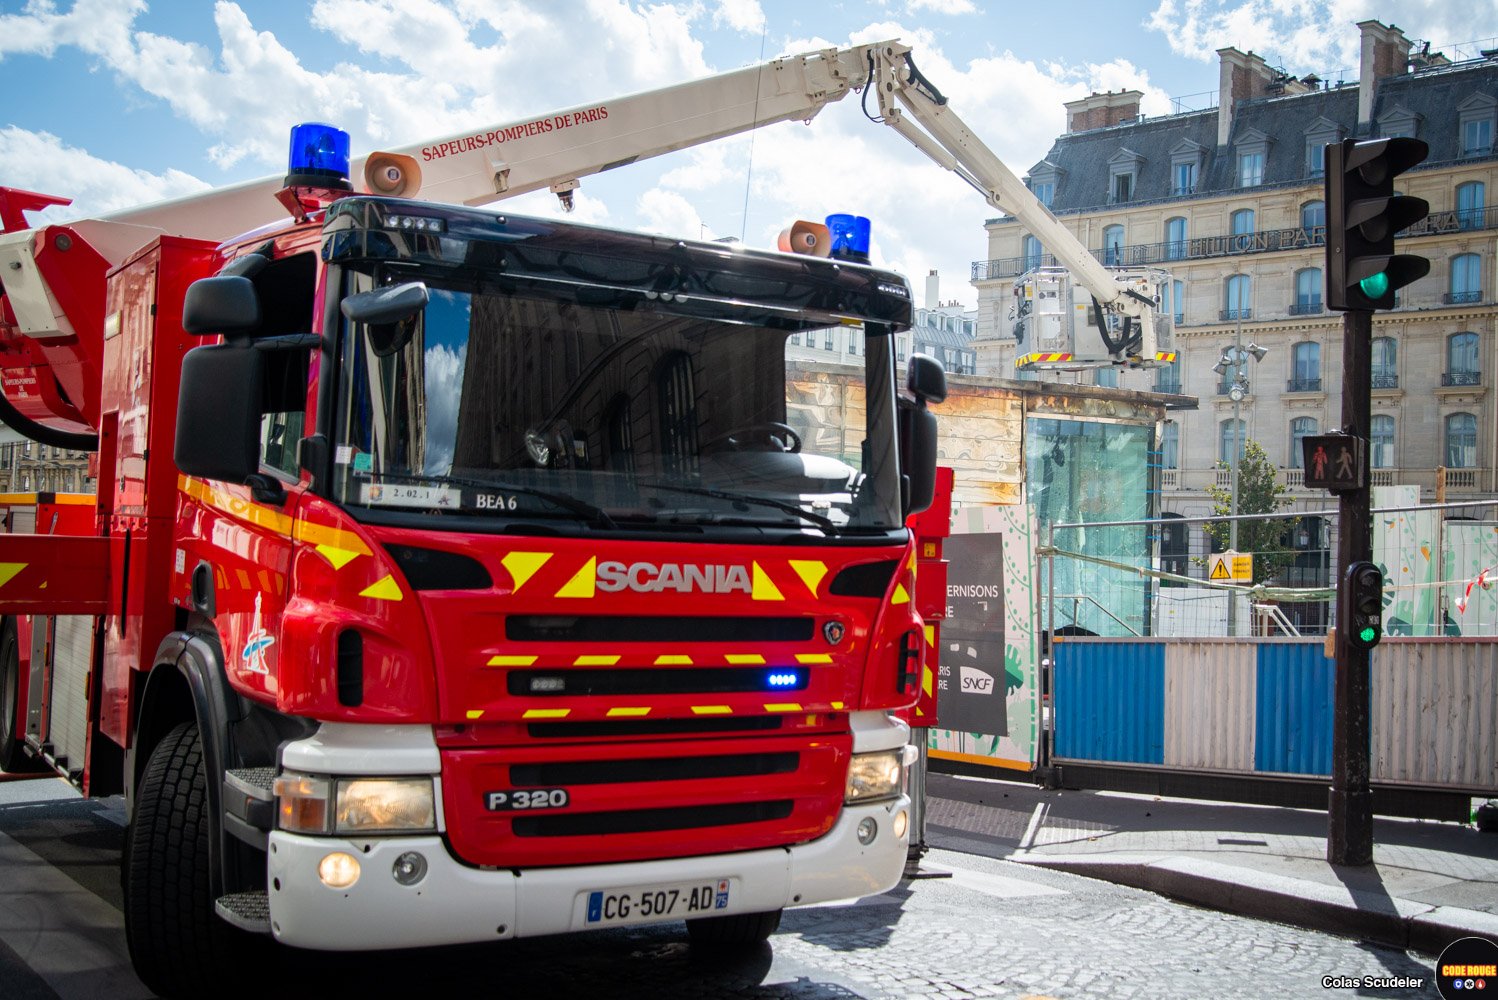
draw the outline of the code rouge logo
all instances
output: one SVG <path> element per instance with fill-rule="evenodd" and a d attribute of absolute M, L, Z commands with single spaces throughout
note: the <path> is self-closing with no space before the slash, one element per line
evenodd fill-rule
<path fill-rule="evenodd" d="M 1435 969 L 1435 981 L 1441 997 L 1447 1000 L 1458 997 L 1470 997 L 1486 993 L 1490 989 L 1498 991 L 1498 944 L 1484 938 L 1466 937 L 1451 943 L 1442 951 Z M 1492 996 L 1498 997 L 1497 991 Z"/>

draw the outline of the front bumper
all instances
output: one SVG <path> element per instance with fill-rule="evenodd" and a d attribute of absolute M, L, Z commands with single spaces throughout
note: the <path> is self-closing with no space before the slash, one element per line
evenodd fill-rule
<path fill-rule="evenodd" d="M 909 818 L 910 799 L 903 796 L 895 800 L 845 807 L 830 833 L 807 844 L 742 853 L 618 864 L 519 870 L 485 870 L 462 865 L 450 856 L 440 835 L 368 839 L 313 837 L 274 831 L 269 838 L 269 905 L 272 934 L 283 943 L 310 949 L 352 951 L 428 946 L 555 934 L 597 928 L 586 921 L 589 894 L 679 883 L 730 880 L 729 904 L 713 916 L 757 912 L 872 895 L 891 889 L 900 879 L 908 853 L 908 835 L 894 836 L 894 820 L 902 812 Z M 331 889 L 318 878 L 318 863 L 333 851 L 345 851 L 360 861 L 361 877 L 346 889 Z M 400 885 L 392 875 L 396 858 L 407 851 L 421 852 L 430 868 L 415 885 Z M 879 830 L 867 847 L 859 842 L 856 830 L 864 818 L 873 818 Z M 609 927 L 657 922 L 650 917 L 609 923 Z"/>

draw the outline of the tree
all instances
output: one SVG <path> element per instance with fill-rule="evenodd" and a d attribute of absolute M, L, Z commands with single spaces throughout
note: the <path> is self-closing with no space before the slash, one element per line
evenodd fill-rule
<path fill-rule="evenodd" d="M 1238 513 L 1242 515 L 1274 513 L 1289 503 L 1287 486 L 1278 481 L 1275 469 L 1261 446 L 1251 439 L 1245 439 L 1238 475 Z M 1253 583 L 1258 584 L 1271 580 L 1293 561 L 1295 554 L 1288 546 L 1287 539 L 1296 527 L 1296 519 L 1277 519 L 1239 521 L 1237 551 L 1254 554 Z M 1231 534 L 1231 521 L 1208 523 L 1206 530 L 1216 550 L 1227 550 Z M 1232 508 L 1231 490 L 1214 486 L 1207 489 L 1214 502 L 1214 514 L 1228 517 Z"/>

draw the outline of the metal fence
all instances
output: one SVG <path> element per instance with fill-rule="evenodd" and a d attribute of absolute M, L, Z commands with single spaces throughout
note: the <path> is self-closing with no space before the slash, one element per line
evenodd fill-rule
<path fill-rule="evenodd" d="M 1206 638 L 1233 636 L 1321 636 L 1335 621 L 1335 590 L 1339 574 L 1337 509 L 1326 509 L 1226 517 L 1173 517 L 1136 521 L 1052 524 L 1042 532 L 1038 556 L 1043 592 L 1039 625 L 1045 635 Z M 1373 560 L 1384 571 L 1385 634 L 1416 636 L 1498 636 L 1498 501 L 1374 507 L 1373 514 Z M 1238 563 L 1213 558 L 1229 546 L 1234 520 L 1238 522 Z M 1237 578 L 1246 567 L 1252 573 L 1248 581 Z"/>

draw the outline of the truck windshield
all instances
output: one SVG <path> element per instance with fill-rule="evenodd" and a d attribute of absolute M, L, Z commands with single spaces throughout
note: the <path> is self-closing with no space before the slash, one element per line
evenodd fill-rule
<path fill-rule="evenodd" d="M 725 524 L 843 534 L 881 532 L 900 527 L 891 330 L 879 323 L 809 332 L 675 313 L 663 302 L 613 308 L 538 294 L 495 293 L 427 280 L 428 304 L 396 336 L 345 321 L 335 449 L 335 498 L 351 507 L 521 519 L 571 520 L 606 530 L 689 524 Z M 376 287 L 373 276 L 348 270 L 346 295 Z"/>

